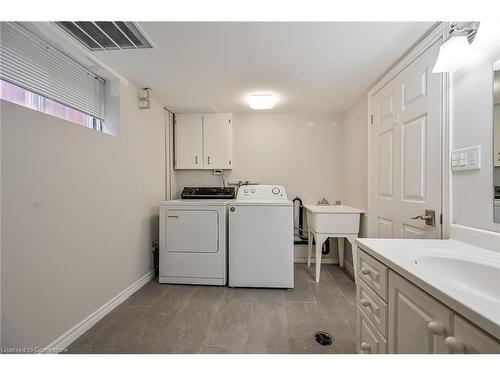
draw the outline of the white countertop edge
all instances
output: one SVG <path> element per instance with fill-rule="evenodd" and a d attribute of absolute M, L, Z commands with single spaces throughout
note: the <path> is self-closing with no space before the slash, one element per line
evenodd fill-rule
<path fill-rule="evenodd" d="M 493 336 L 500 340 L 500 326 L 472 309 L 446 294 L 407 270 L 396 264 L 389 259 L 367 245 L 363 243 L 364 239 L 360 238 L 356 240 L 357 246 L 374 258 L 383 263 L 391 269 L 399 274 L 432 296 L 440 302 L 472 322 Z"/>
<path fill-rule="evenodd" d="M 364 211 L 350 206 L 342 205 L 325 205 L 325 206 L 309 204 L 305 204 L 303 207 L 315 214 L 364 214 Z"/>

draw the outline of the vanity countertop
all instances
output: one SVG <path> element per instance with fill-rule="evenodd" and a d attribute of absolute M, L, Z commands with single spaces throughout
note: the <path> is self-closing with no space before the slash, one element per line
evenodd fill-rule
<path fill-rule="evenodd" d="M 455 240 L 388 239 L 367 239 L 361 238 L 356 240 L 358 247 L 390 268 L 449 307 L 470 320 L 500 340 L 500 253 L 474 246 Z"/>

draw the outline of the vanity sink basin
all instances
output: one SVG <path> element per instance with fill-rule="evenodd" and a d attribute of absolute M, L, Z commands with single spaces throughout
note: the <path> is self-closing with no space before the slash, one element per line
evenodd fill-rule
<path fill-rule="evenodd" d="M 314 205 L 304 205 L 307 213 L 307 223 L 310 228 L 317 233 L 322 233 L 357 234 L 359 230 L 359 225 L 360 215 L 364 211 L 345 205 L 326 206 Z"/>
<path fill-rule="evenodd" d="M 469 257 L 433 256 L 422 256 L 415 259 L 416 268 L 420 274 L 435 278 L 439 275 L 441 282 L 447 284 L 451 287 L 462 291 L 466 291 L 491 301 L 499 303 L 500 295 L 500 264 L 495 264 L 490 260 L 484 259 Z"/>

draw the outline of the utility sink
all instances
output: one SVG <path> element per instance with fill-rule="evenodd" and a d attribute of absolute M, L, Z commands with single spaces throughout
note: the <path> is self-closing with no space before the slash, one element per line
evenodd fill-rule
<path fill-rule="evenodd" d="M 348 206 L 342 205 L 328 206 L 330 205 L 307 205 L 306 203 L 305 207 L 307 215 L 308 231 L 308 249 L 307 264 L 310 265 L 313 242 L 313 237 L 315 241 L 315 265 L 316 271 L 315 280 L 319 283 L 322 251 L 322 245 L 328 238 L 333 237 L 338 238 L 338 253 L 340 268 L 344 267 L 344 237 L 350 242 L 353 250 L 353 259 L 356 259 L 356 250 L 355 241 L 358 235 L 359 230 L 360 216 L 363 212 L 362 210 Z"/>
<path fill-rule="evenodd" d="M 365 212 L 359 209 L 344 205 L 327 206 L 315 205 L 310 205 L 306 204 L 305 207 L 307 214 L 307 219 L 308 225 L 314 232 L 319 233 L 357 234 L 359 230 L 360 215 Z"/>

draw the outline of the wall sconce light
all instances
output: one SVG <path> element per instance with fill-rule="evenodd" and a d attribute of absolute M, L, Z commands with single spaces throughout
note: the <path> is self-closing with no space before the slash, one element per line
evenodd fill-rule
<path fill-rule="evenodd" d="M 454 72 L 466 66 L 470 61 L 473 54 L 473 49 L 470 43 L 473 41 L 478 29 L 478 22 L 473 22 L 468 26 L 461 28 L 458 27 L 456 22 L 450 24 L 449 35 L 449 39 L 441 45 L 438 58 L 432 72 L 437 73 Z"/>

